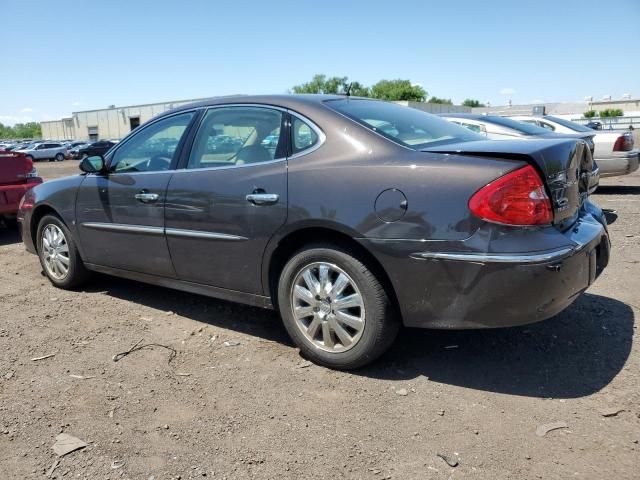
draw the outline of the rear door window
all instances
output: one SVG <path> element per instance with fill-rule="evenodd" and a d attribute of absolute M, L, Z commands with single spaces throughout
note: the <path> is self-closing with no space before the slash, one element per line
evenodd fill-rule
<path fill-rule="evenodd" d="M 292 145 L 292 153 L 294 154 L 299 153 L 311 148 L 317 144 L 319 140 L 319 136 L 312 127 L 302 120 L 296 117 L 292 117 L 293 120 L 291 125 Z"/>
<path fill-rule="evenodd" d="M 234 106 L 213 108 L 208 111 L 202 121 L 194 142 L 187 167 L 188 169 L 203 168 L 215 168 L 262 163 L 286 157 L 286 143 L 282 134 L 284 116 L 282 111 L 267 107 Z"/>

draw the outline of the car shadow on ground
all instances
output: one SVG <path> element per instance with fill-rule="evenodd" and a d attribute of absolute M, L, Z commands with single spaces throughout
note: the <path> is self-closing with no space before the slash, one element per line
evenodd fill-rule
<path fill-rule="evenodd" d="M 613 195 L 636 195 L 640 194 L 640 186 L 618 185 L 606 185 L 602 186 L 599 186 L 594 194 Z"/>
<path fill-rule="evenodd" d="M 522 327 L 467 331 L 449 331 L 406 329 L 402 331 L 390 351 L 372 365 L 352 373 L 356 375 L 380 379 L 404 381 L 427 376 L 431 381 L 486 391 L 533 397 L 574 398 L 588 395 L 600 390 L 612 381 L 625 364 L 631 350 L 635 316 L 628 305 L 607 297 L 585 294 L 563 313 L 546 321 Z M 108 295 L 164 311 L 172 311 L 184 317 L 230 330 L 293 346 L 276 312 L 105 276 L 98 276 L 87 291 L 105 291 Z M 297 362 L 298 354 L 292 349 L 292 361 Z"/>
<path fill-rule="evenodd" d="M 231 336 L 234 332 L 246 334 L 281 343 L 289 346 L 293 346 L 280 319 L 275 311 L 225 301 L 203 296 L 104 275 L 96 275 L 83 291 L 89 292 L 103 292 L 110 296 L 132 302 L 145 307 L 149 307 L 166 312 L 170 311 L 183 317 L 232 331 Z M 194 322 L 194 329 L 199 326 Z"/>
<path fill-rule="evenodd" d="M 7 227 L 0 223 L 0 246 L 4 246 L 19 243 L 21 242 L 20 236 L 17 228 L 13 227 Z"/>
<path fill-rule="evenodd" d="M 577 398 L 597 392 L 610 383 L 624 366 L 631 351 L 634 323 L 633 309 L 621 302 L 604 296 L 585 294 L 564 312 L 546 321 L 521 327 L 490 330 L 452 331 L 404 330 L 388 354 L 378 362 L 357 373 L 368 377 L 399 380 L 408 380 L 421 376 L 428 377 L 431 381 L 480 390 L 532 397 Z"/>

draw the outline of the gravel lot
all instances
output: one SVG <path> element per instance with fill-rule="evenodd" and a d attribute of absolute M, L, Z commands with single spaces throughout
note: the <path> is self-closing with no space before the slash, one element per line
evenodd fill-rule
<path fill-rule="evenodd" d="M 311 365 L 297 354 L 275 313 L 99 275 L 83 292 L 56 291 L 42 275 L 37 258 L 26 253 L 15 232 L 0 228 L 0 473 L 1 478 L 41 478 L 59 461 L 50 478 L 216 478 L 239 479 L 362 478 L 366 479 L 527 478 L 562 479 L 638 478 L 640 459 L 640 358 L 635 321 L 640 305 L 640 173 L 625 177 L 604 180 L 595 197 L 602 207 L 617 210 L 617 217 L 610 227 L 613 243 L 612 260 L 606 271 L 582 298 L 564 313 L 548 321 L 521 328 L 474 332 L 403 331 L 392 350 L 374 365 L 353 373 L 342 373 Z M 58 459 L 51 447 L 61 431 L 84 440 L 89 446 Z M 77 172 L 77 161 L 37 165 L 46 179 Z M 159 347 L 138 350 L 114 363 L 112 355 L 129 349 L 139 340 L 173 347 L 178 353 L 170 363 L 170 351 Z M 538 426 L 563 421 L 567 426 L 538 437 Z M 447 465 L 438 452 L 460 462 L 455 468 Z"/>

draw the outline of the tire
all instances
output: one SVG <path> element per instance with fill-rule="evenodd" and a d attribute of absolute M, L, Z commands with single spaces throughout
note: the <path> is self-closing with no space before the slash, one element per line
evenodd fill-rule
<path fill-rule="evenodd" d="M 80 256 L 71 233 L 59 217 L 50 214 L 45 216 L 40 220 L 37 231 L 37 251 L 44 272 L 54 286 L 63 289 L 73 289 L 81 285 L 88 279 L 89 275 Z M 45 243 L 45 235 L 54 232 L 62 234 L 64 242 L 51 237 Z M 60 265 L 64 265 L 65 260 L 60 259 L 60 257 L 66 258 L 68 265 L 65 273 Z M 49 255 L 55 253 L 60 263 L 50 258 Z M 53 247 L 47 247 L 47 243 Z"/>
<path fill-rule="evenodd" d="M 349 370 L 361 367 L 375 360 L 389 348 L 395 339 L 400 325 L 397 314 L 381 283 L 371 270 L 348 249 L 329 244 L 321 244 L 308 247 L 295 253 L 285 266 L 279 280 L 277 297 L 280 313 L 288 333 L 303 355 L 318 364 L 341 370 Z M 307 293 L 313 291 L 313 285 L 321 295 L 309 297 Z M 295 314 L 293 309 L 298 309 L 301 316 Z M 312 286 L 307 282 L 310 274 Z M 321 268 L 328 272 L 323 276 Z M 307 288 L 306 293 L 298 287 Z"/>
<path fill-rule="evenodd" d="M 31 155 L 26 155 L 26 158 L 30 160 L 32 162 L 34 162 L 35 161 L 33 156 Z"/>
<path fill-rule="evenodd" d="M 60 162 L 64 161 L 64 155 L 61 153 L 57 153 L 55 157 L 55 161 Z"/>

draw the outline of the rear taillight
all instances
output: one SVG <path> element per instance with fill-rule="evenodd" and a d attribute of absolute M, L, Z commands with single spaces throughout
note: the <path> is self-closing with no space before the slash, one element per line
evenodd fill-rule
<path fill-rule="evenodd" d="M 35 202 L 35 196 L 32 190 L 30 189 L 29 189 L 22 198 L 19 204 L 19 211 L 24 211 L 33 209 Z"/>
<path fill-rule="evenodd" d="M 613 151 L 632 151 L 634 144 L 634 140 L 632 136 L 628 134 L 623 134 L 618 137 L 615 142 L 613 147 Z"/>
<path fill-rule="evenodd" d="M 524 226 L 550 224 L 553 220 L 552 206 L 550 200 L 545 191 L 541 178 L 533 167 L 528 165 L 505 175 L 488 184 L 473 195 L 468 204 L 470 209 L 476 216 L 490 222 L 514 226 Z"/>

